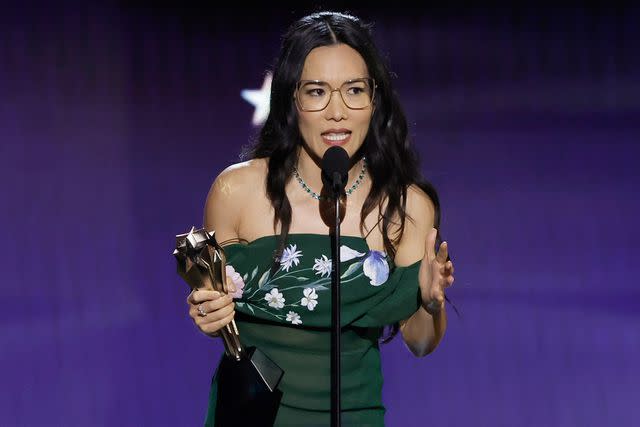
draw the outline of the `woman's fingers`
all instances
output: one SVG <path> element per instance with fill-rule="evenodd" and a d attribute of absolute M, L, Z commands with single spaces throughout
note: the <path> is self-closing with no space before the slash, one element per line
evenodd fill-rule
<path fill-rule="evenodd" d="M 437 229 L 432 228 L 430 232 L 428 233 L 426 243 L 425 253 L 425 257 L 430 263 L 436 258 L 435 249 L 435 243 L 437 235 Z"/>
<path fill-rule="evenodd" d="M 198 289 L 191 292 L 187 298 L 187 302 L 189 306 L 189 315 L 202 332 L 211 336 L 217 336 L 220 329 L 221 329 L 231 322 L 235 313 L 235 305 L 231 295 L 211 290 Z"/>
<path fill-rule="evenodd" d="M 453 272 L 453 265 L 451 261 L 446 261 L 446 257 L 444 263 L 437 262 L 432 265 L 433 276 L 432 277 L 432 284 L 428 293 L 428 301 L 444 302 L 444 290 L 452 285 L 454 281 Z M 443 242 L 436 258 L 446 255 L 447 249 L 446 242 Z"/>
<path fill-rule="evenodd" d="M 195 290 L 190 293 L 187 300 L 187 304 L 198 304 L 202 302 L 210 300 L 214 300 L 218 298 L 223 294 L 219 292 L 211 290 Z"/>
<path fill-rule="evenodd" d="M 447 262 L 448 256 L 448 243 L 445 241 L 446 242 L 442 242 L 438 250 L 438 252 L 436 256 L 436 261 L 440 264 L 444 264 Z"/>
<path fill-rule="evenodd" d="M 205 302 L 195 305 L 191 305 L 189 311 L 189 315 L 196 321 L 209 317 L 220 317 L 218 316 L 211 316 L 219 310 L 230 305 L 234 306 L 232 298 L 224 296 L 213 301 L 209 301 Z"/>
<path fill-rule="evenodd" d="M 200 325 L 200 329 L 207 334 L 212 334 L 217 332 L 231 322 L 235 314 L 234 309 L 230 313 L 221 319 L 208 323 Z"/>
<path fill-rule="evenodd" d="M 188 298 L 189 310 L 189 315 L 198 323 L 200 319 L 208 317 L 213 313 L 225 306 L 229 305 L 233 305 L 233 296 L 226 294 L 222 294 L 216 291 L 205 291 L 199 290 L 192 293 Z M 216 316 L 215 320 L 220 316 Z"/>
<path fill-rule="evenodd" d="M 454 269 L 453 265 L 451 261 L 448 261 L 441 267 L 440 272 L 442 276 L 442 281 L 441 281 L 444 285 L 445 289 L 449 287 L 453 284 L 454 280 L 454 276 L 453 275 Z"/>
<path fill-rule="evenodd" d="M 453 263 L 449 260 L 448 245 L 446 241 L 441 243 L 436 254 L 434 252 L 435 242 L 437 235 L 437 230 L 433 227 L 427 237 L 425 255 L 420 269 L 421 283 L 430 283 L 427 287 L 423 288 L 426 292 L 427 298 L 423 301 L 428 312 L 433 313 L 437 312 L 443 305 L 445 300 L 444 290 L 453 284 L 454 279 L 453 276 Z"/>
<path fill-rule="evenodd" d="M 235 311 L 235 304 L 231 303 L 211 312 L 209 312 L 203 316 L 196 312 L 197 313 L 194 319 L 196 324 L 202 327 L 202 326 L 213 323 L 220 320 L 227 316 L 231 313 Z"/>
<path fill-rule="evenodd" d="M 449 276 L 447 279 L 446 287 L 448 287 L 452 286 L 453 282 L 454 282 L 454 278 L 453 276 Z"/>
<path fill-rule="evenodd" d="M 454 270 L 453 264 L 450 260 L 446 262 L 444 266 L 444 270 L 446 274 L 453 274 Z"/>
<path fill-rule="evenodd" d="M 203 302 L 198 305 L 200 307 L 199 312 L 201 311 L 207 314 L 214 312 L 228 305 L 233 304 L 233 298 L 229 295 L 224 295 L 214 300 Z"/>

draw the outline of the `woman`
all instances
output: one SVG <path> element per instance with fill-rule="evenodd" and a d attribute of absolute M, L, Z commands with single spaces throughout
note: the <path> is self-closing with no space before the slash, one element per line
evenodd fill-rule
<path fill-rule="evenodd" d="M 205 203 L 204 227 L 215 231 L 218 242 L 247 241 L 224 246 L 228 264 L 227 272 L 233 295 L 222 295 L 214 291 L 195 290 L 188 298 L 190 316 L 203 333 L 213 336 L 235 317 L 244 344 L 257 346 L 286 371 L 279 387 L 283 393 L 275 424 L 329 425 L 330 415 L 330 291 L 331 249 L 329 236 L 332 201 L 322 194 L 321 159 L 328 148 L 339 145 L 348 153 L 350 162 L 341 230 L 341 321 L 343 325 L 341 367 L 341 392 L 342 422 L 346 425 L 384 425 L 384 407 L 381 400 L 382 383 L 378 342 L 384 326 L 397 325 L 406 344 L 415 356 L 423 356 L 435 350 L 446 330 L 445 289 L 453 283 L 453 269 L 445 242 L 438 246 L 439 200 L 433 187 L 421 178 L 416 154 L 408 141 L 406 120 L 391 84 L 389 72 L 375 47 L 368 27 L 355 17 L 342 13 L 324 12 L 307 16 L 294 23 L 287 32 L 273 75 L 269 116 L 247 161 L 230 166 L 215 179 Z M 207 424 L 213 424 L 216 389 L 214 378 Z"/>

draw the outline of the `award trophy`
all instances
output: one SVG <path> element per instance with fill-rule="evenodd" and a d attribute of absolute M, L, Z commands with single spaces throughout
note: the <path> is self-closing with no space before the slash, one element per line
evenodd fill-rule
<path fill-rule="evenodd" d="M 240 341 L 237 323 L 233 320 L 219 331 L 224 343 L 225 353 L 215 374 L 217 385 L 217 397 L 215 419 L 218 426 L 269 426 L 273 425 L 281 396 L 281 391 L 276 388 L 284 374 L 283 370 L 256 347 L 245 348 Z M 192 290 L 200 289 L 213 290 L 223 293 L 228 293 L 226 274 L 226 259 L 223 249 L 216 240 L 214 231 L 210 232 L 192 227 L 190 232 L 176 236 L 176 247 L 173 254 L 176 259 L 178 273 Z"/>

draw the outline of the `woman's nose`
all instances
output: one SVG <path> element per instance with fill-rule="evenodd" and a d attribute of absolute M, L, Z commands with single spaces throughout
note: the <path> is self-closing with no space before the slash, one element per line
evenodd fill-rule
<path fill-rule="evenodd" d="M 346 111 L 348 107 L 346 106 L 339 90 L 335 89 L 330 95 L 329 103 L 326 109 L 326 115 L 328 119 L 339 120 L 346 119 L 347 117 Z"/>

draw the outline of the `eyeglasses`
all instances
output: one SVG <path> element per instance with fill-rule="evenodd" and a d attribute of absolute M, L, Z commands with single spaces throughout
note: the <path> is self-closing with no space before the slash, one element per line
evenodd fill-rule
<path fill-rule="evenodd" d="M 359 78 L 346 81 L 337 89 L 332 88 L 327 82 L 316 80 L 302 80 L 297 83 L 294 97 L 300 109 L 307 112 L 315 112 L 324 110 L 328 105 L 331 99 L 333 92 L 338 91 L 345 105 L 350 109 L 358 110 L 366 108 L 372 104 L 375 93 L 375 81 L 371 78 Z"/>

